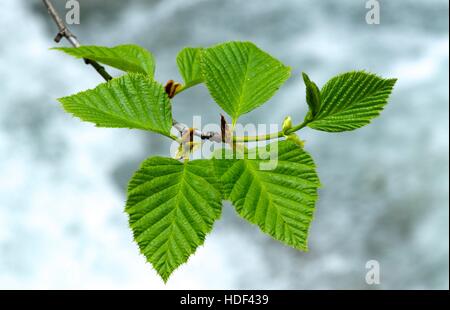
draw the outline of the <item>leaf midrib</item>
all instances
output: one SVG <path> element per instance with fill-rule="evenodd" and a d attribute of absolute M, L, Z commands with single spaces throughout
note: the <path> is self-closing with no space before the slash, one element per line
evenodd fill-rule
<path fill-rule="evenodd" d="M 268 208 L 271 207 L 276 210 L 277 214 L 282 220 L 285 227 L 287 227 L 291 234 L 296 235 L 292 230 L 288 223 L 285 219 L 278 206 L 274 203 L 272 198 L 271 197 L 270 193 L 264 184 L 264 181 L 260 179 L 257 175 L 258 174 L 258 170 L 254 169 L 253 165 L 252 163 L 248 164 L 246 163 L 250 160 L 244 159 L 244 163 L 245 167 L 249 172 L 252 176 L 258 183 L 261 187 L 263 191 L 261 192 L 267 197 L 268 201 Z M 268 213 L 266 210 L 266 213 L 264 221 L 264 226 L 267 226 L 266 225 Z M 255 217 L 256 215 L 256 209 L 255 211 Z M 261 161 L 257 161 L 258 163 Z"/>
<path fill-rule="evenodd" d="M 364 97 L 360 98 L 356 101 L 350 102 L 343 106 L 343 108 L 335 112 L 334 111 L 326 113 L 322 115 L 320 115 L 310 122 L 311 124 L 315 122 L 316 121 L 320 121 L 333 116 L 337 116 L 342 112 L 346 111 L 350 109 L 355 105 L 359 104 L 363 101 L 375 95 L 379 92 L 385 91 L 388 89 L 385 89 L 386 85 L 381 85 L 381 87 L 377 89 L 375 89 L 371 92 L 367 93 Z M 325 104 L 329 105 L 332 104 L 334 98 L 332 98 Z M 325 96 L 322 94 L 321 92 L 321 96 Z"/>
<path fill-rule="evenodd" d="M 132 67 L 134 72 L 142 73 L 147 75 L 151 75 L 150 74 L 146 69 L 145 70 L 143 65 L 142 67 L 138 61 L 135 62 L 133 61 L 126 60 L 123 58 L 122 58 L 117 61 L 117 58 L 108 57 L 104 57 L 102 56 L 98 58 L 101 58 L 102 60 L 111 61 L 116 61 L 123 64 L 128 67 Z M 120 53 L 121 57 L 124 57 L 124 55 Z M 149 64 L 145 63 L 145 67 L 146 66 Z M 90 58 L 88 57 L 87 57 L 88 59 Z"/>
<path fill-rule="evenodd" d="M 246 49 L 247 53 L 246 54 L 247 59 L 246 63 L 244 76 L 242 84 L 241 84 L 239 96 L 238 98 L 237 109 L 236 109 L 232 119 L 233 125 L 237 122 L 237 120 L 241 114 L 241 107 L 243 99 L 244 93 L 245 88 L 246 90 L 246 83 L 249 69 L 250 57 L 251 50 L 247 48 Z"/>
<path fill-rule="evenodd" d="M 180 177 L 180 183 L 178 191 L 176 195 L 175 203 L 176 207 L 175 207 L 173 212 L 175 212 L 174 217 L 170 224 L 170 231 L 166 242 L 164 242 L 164 245 L 166 245 L 171 241 L 173 234 L 173 229 L 177 220 L 177 216 L 180 206 L 180 200 L 179 198 L 181 193 L 185 186 L 185 179 L 187 167 L 187 163 L 183 163 L 183 171 Z M 167 246 L 167 251 L 161 256 L 160 260 L 164 259 L 164 268 L 166 271 L 166 273 L 170 266 L 168 266 L 169 261 L 168 258 L 169 252 L 171 252 L 171 250 L 169 246 Z"/>
<path fill-rule="evenodd" d="M 143 123 L 138 123 L 134 121 L 127 118 L 125 118 L 117 114 L 115 114 L 109 111 L 103 110 L 89 103 L 91 101 L 87 100 L 86 106 L 87 106 L 91 109 L 97 111 L 97 113 L 106 115 L 114 119 L 114 118 L 118 120 L 122 121 L 125 123 L 133 125 L 139 129 L 150 131 L 152 131 L 160 133 L 166 136 L 170 136 L 170 131 L 163 131 L 157 128 L 157 127 L 153 128 L 152 126 L 147 126 Z M 66 98 L 61 98 L 61 100 L 66 100 Z M 74 106 L 73 104 L 66 102 L 70 105 Z M 63 101 L 63 106 L 65 105 Z"/>

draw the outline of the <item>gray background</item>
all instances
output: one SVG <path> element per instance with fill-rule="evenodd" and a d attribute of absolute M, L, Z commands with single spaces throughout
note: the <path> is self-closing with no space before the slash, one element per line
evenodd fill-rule
<path fill-rule="evenodd" d="M 310 252 L 302 253 L 276 242 L 239 218 L 230 205 L 225 205 L 223 214 L 204 244 L 190 260 L 175 273 L 165 286 L 133 243 L 123 208 L 127 180 L 142 160 L 152 154 L 167 155 L 170 141 L 149 133 L 117 129 L 98 129 L 64 113 L 54 99 L 97 85 L 101 78 L 81 62 L 47 49 L 54 45 L 55 26 L 50 22 L 40 1 L 2 0 L 0 17 L 0 288 L 98 288 L 325 289 L 448 289 L 449 259 L 448 168 L 448 1 L 381 1 L 381 25 L 365 24 L 365 1 L 265 1 L 247 0 L 81 1 L 81 24 L 72 28 L 84 44 L 112 45 L 124 43 L 142 44 L 156 55 L 158 80 L 179 79 L 175 62 L 176 53 L 184 46 L 206 46 L 228 40 L 250 40 L 293 68 L 293 76 L 265 106 L 242 118 L 241 122 L 280 123 L 288 113 L 298 122 L 305 114 L 304 87 L 299 74 L 304 70 L 320 85 L 337 73 L 358 68 L 399 79 L 387 109 L 371 125 L 354 132 L 329 134 L 306 129 L 301 135 L 307 141 L 306 148 L 315 158 L 323 185 L 310 235 Z M 217 121 L 220 112 L 202 85 L 184 93 L 174 100 L 174 116 L 190 124 L 192 114 L 202 115 L 204 123 Z M 381 285 L 371 287 L 365 283 L 365 263 L 373 258 L 381 263 Z M 57 1 L 62 12 L 64 1 Z"/>

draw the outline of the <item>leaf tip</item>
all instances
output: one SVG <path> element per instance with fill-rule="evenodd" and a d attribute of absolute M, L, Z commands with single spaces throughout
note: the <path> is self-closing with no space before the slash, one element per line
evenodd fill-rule
<path fill-rule="evenodd" d="M 66 53 L 69 49 L 72 49 L 69 47 L 52 47 L 48 49 L 51 50 L 52 50 L 64 52 Z"/>
<path fill-rule="evenodd" d="M 309 76 L 304 72 L 302 72 L 303 82 L 304 80 L 305 85 L 307 85 L 310 81 Z"/>
<path fill-rule="evenodd" d="M 159 276 L 160 276 L 164 283 L 166 285 L 171 275 L 171 273 L 166 273 L 160 272 L 157 270 L 156 270 Z"/>
<path fill-rule="evenodd" d="M 64 106 L 64 105 L 67 101 L 67 97 L 62 97 L 55 99 L 61 104 Z"/>
<path fill-rule="evenodd" d="M 391 78 L 387 79 L 388 83 L 392 85 L 392 87 L 397 83 L 398 79 L 399 78 Z"/>

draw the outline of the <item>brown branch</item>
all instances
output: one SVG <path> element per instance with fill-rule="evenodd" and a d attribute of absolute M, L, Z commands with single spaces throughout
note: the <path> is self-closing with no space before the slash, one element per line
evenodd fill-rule
<path fill-rule="evenodd" d="M 57 26 L 59 31 L 54 39 L 55 42 L 58 43 L 60 42 L 62 38 L 66 38 L 69 43 L 74 47 L 78 48 L 81 45 L 77 38 L 70 30 L 61 18 L 50 0 L 42 0 L 52 18 Z M 90 65 L 107 81 L 111 80 L 112 76 L 105 70 L 105 68 L 95 61 L 87 59 L 84 59 L 85 63 Z"/>
<path fill-rule="evenodd" d="M 221 142 L 224 143 L 226 142 L 226 133 L 227 125 L 226 120 L 223 114 L 221 114 Z"/>
<path fill-rule="evenodd" d="M 64 22 L 58 13 L 50 0 L 42 0 L 47 9 L 49 14 L 52 18 L 57 26 L 59 31 L 54 40 L 58 44 L 62 38 L 65 38 L 73 47 L 77 48 L 81 46 L 81 45 L 76 36 L 72 33 L 68 27 Z M 220 134 L 215 132 L 207 132 L 205 133 L 195 129 L 192 129 L 192 134 L 199 137 L 203 140 L 208 140 L 216 142 L 221 142 L 222 140 Z M 92 66 L 106 81 L 112 80 L 112 76 L 108 73 L 104 67 L 97 62 L 89 59 L 84 59 L 85 63 Z M 173 125 L 182 135 L 186 130 L 190 130 L 189 127 L 174 120 L 173 121 Z M 173 84 L 173 81 L 169 91 L 174 94 L 179 84 Z M 168 88 L 166 85 L 166 89 Z"/>

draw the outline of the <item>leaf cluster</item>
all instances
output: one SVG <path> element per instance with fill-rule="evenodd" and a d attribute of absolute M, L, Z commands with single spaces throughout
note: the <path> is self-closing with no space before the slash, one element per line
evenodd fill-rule
<path fill-rule="evenodd" d="M 333 77 L 321 89 L 303 72 L 303 78 L 306 89 L 306 102 L 309 109 L 302 123 L 293 126 L 291 116 L 285 119 L 282 132 L 268 137 L 287 137 L 261 148 L 248 149 L 244 146 L 241 156 L 227 156 L 231 149 L 223 147 L 211 159 L 189 160 L 182 161 L 163 157 L 151 157 L 145 160 L 129 182 L 126 207 L 132 232 L 141 252 L 165 281 L 177 267 L 185 262 L 203 242 L 221 213 L 223 199 L 231 201 L 238 214 L 273 238 L 297 249 L 306 251 L 309 227 L 312 221 L 320 184 L 313 158 L 303 149 L 303 143 L 294 132 L 305 127 L 328 132 L 339 132 L 353 130 L 366 125 L 382 111 L 395 84 L 396 79 L 385 79 L 363 71 L 352 71 Z M 207 48 L 183 48 L 175 59 L 183 82 L 165 86 L 154 79 L 155 59 L 151 52 L 137 45 L 122 45 L 114 47 L 90 46 L 56 49 L 78 58 L 89 59 L 122 70 L 125 74 L 85 91 L 58 99 L 66 111 L 79 118 L 100 127 L 117 127 L 152 131 L 177 140 L 171 133 L 173 119 L 171 97 L 198 84 L 204 83 L 215 101 L 231 118 L 233 127 L 241 115 L 248 113 L 269 101 L 292 74 L 290 68 L 250 42 L 227 42 Z M 232 150 L 236 151 L 236 145 L 231 142 Z M 267 169 L 275 159 L 276 165 Z M 266 155 L 274 150 L 273 156 Z M 246 137 L 241 141 L 251 141 Z"/>

